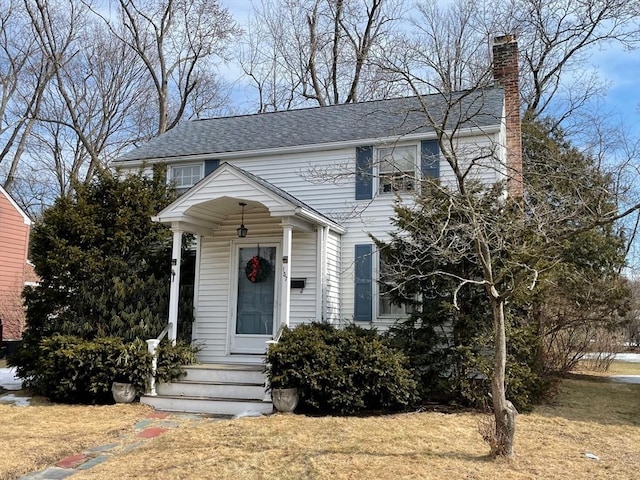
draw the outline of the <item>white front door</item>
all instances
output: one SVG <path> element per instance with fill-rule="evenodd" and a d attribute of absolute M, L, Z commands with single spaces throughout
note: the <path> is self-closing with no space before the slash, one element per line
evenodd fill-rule
<path fill-rule="evenodd" d="M 230 352 L 237 354 L 264 354 L 266 350 L 266 341 L 273 338 L 278 311 L 277 293 L 278 264 L 277 260 L 278 256 L 279 244 L 237 244 L 235 248 L 235 279 L 231 279 L 235 285 L 235 300 L 232 304 L 230 347 Z"/>

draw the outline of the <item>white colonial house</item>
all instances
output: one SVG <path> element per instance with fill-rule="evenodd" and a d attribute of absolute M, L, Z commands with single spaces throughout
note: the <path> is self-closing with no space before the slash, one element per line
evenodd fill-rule
<path fill-rule="evenodd" d="M 158 387 L 159 396 L 148 396 L 142 400 L 163 409 L 229 414 L 247 410 L 271 411 L 271 405 L 265 397 L 262 370 L 266 346 L 284 325 L 292 327 L 305 322 L 318 321 L 340 324 L 352 322 L 384 329 L 404 316 L 402 308 L 391 305 L 377 289 L 379 262 L 370 234 L 383 239 L 390 232 L 394 200 L 419 188 L 421 175 L 440 178 L 443 182 L 453 181 L 453 173 L 440 154 L 436 132 L 424 112 L 445 112 L 448 101 L 441 94 L 250 115 L 188 121 L 121 157 L 117 163 L 122 170 L 136 169 L 156 163 L 167 163 L 169 179 L 184 193 L 154 218 L 170 226 L 174 233 L 169 338 L 175 340 L 178 322 L 178 289 L 181 271 L 180 248 L 184 232 L 196 236 L 193 340 L 200 348 L 198 356 L 201 366 L 189 369 L 186 381 Z M 468 152 L 491 148 L 495 156 L 477 168 L 473 175 L 490 184 L 507 176 L 511 140 L 521 133 L 509 131 L 519 125 L 517 79 L 517 50 L 513 38 L 504 36 L 494 49 L 497 86 L 460 94 L 460 117 L 451 119 L 456 128 L 455 147 Z M 515 58 L 515 90 L 511 86 Z M 507 112 L 515 112 L 511 121 Z"/>

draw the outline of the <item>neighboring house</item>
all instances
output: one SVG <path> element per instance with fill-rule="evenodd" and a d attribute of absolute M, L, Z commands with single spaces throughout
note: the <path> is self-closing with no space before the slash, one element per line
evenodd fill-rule
<path fill-rule="evenodd" d="M 292 326 L 316 320 L 338 324 L 350 322 L 384 329 L 406 315 L 401 307 L 393 306 L 378 290 L 379 260 L 369 233 L 384 239 L 389 232 L 395 197 L 418 188 L 421 174 L 452 182 L 453 172 L 440 155 L 437 138 L 416 97 L 195 121 L 183 124 L 121 157 L 117 163 L 121 169 L 138 169 L 146 165 L 163 162 L 168 165 L 169 179 L 186 192 L 154 218 L 172 227 L 174 235 L 169 338 L 176 339 L 181 236 L 186 232 L 196 235 L 196 260 L 193 339 L 201 348 L 197 356 L 203 364 L 255 365 L 259 371 L 267 344 L 283 325 Z M 494 50 L 498 86 L 464 94 L 463 110 L 474 113 L 457 125 L 456 148 L 469 152 L 492 148 L 495 156 L 478 165 L 472 174 L 488 184 L 507 177 L 507 170 L 521 172 L 519 102 L 517 84 L 517 46 L 511 37 L 503 37 Z M 422 96 L 432 112 L 444 110 L 441 95 Z M 206 410 L 204 406 L 187 407 L 164 403 L 161 408 Z M 197 397 L 185 387 L 166 394 Z M 203 374 L 202 379 L 215 381 L 213 374 Z"/>
<path fill-rule="evenodd" d="M 26 282 L 34 281 L 33 267 L 28 262 L 28 249 L 31 220 L 4 189 L 0 186 L 0 320 L 2 324 L 2 340 L 17 340 L 21 338 L 25 322 L 23 303 L 21 295 Z"/>

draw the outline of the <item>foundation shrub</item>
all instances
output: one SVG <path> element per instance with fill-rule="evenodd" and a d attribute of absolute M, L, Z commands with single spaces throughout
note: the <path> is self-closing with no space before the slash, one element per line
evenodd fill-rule
<path fill-rule="evenodd" d="M 57 402 L 70 403 L 99 404 L 112 403 L 111 385 L 114 381 L 132 383 L 139 394 L 144 393 L 151 370 L 152 360 L 145 341 L 137 339 L 127 343 L 117 337 L 101 337 L 91 340 L 86 340 L 73 336 L 56 334 L 40 342 L 40 355 L 36 369 L 31 374 L 29 385 L 35 392 Z M 162 381 L 169 381 L 183 375 L 182 364 L 193 363 L 195 352 L 191 347 L 183 344 L 172 345 L 166 341 L 158 349 L 158 378 Z"/>
<path fill-rule="evenodd" d="M 353 326 L 341 330 L 324 323 L 312 323 L 298 326 L 293 329 L 285 329 L 279 342 L 270 346 L 266 358 L 267 365 L 266 370 L 272 388 L 282 388 L 297 387 L 300 395 L 300 409 L 312 413 L 349 415 L 367 411 L 398 411 L 410 407 L 416 399 L 416 384 L 407 368 L 405 356 L 387 345 L 378 332 Z"/>
<path fill-rule="evenodd" d="M 88 341 L 72 336 L 54 335 L 43 340 L 40 345 L 41 352 L 36 373 L 32 379 L 31 385 L 34 390 L 54 401 L 69 403 L 95 403 L 102 404 L 111 402 L 111 386 L 114 380 L 134 384 L 137 391 L 144 391 L 146 376 L 150 373 L 151 361 L 145 342 L 135 341 L 128 344 L 123 343 L 121 339 L 113 337 L 103 337 Z"/>

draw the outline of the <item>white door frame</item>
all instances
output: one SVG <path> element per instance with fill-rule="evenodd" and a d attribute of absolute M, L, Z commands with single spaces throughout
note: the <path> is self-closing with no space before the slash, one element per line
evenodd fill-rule
<path fill-rule="evenodd" d="M 266 351 L 266 341 L 272 340 L 279 322 L 281 309 L 280 301 L 281 295 L 281 284 L 282 268 L 280 260 L 282 253 L 282 239 L 277 237 L 255 237 L 250 239 L 232 239 L 230 247 L 230 270 L 229 275 L 230 287 L 229 291 L 230 295 L 228 318 L 226 349 L 227 355 L 236 354 L 253 354 L 264 355 Z M 274 281 L 274 303 L 273 322 L 271 335 L 236 335 L 236 329 L 239 271 L 239 248 L 255 247 L 259 245 L 266 247 L 276 247 L 276 260 L 273 266 Z"/>

